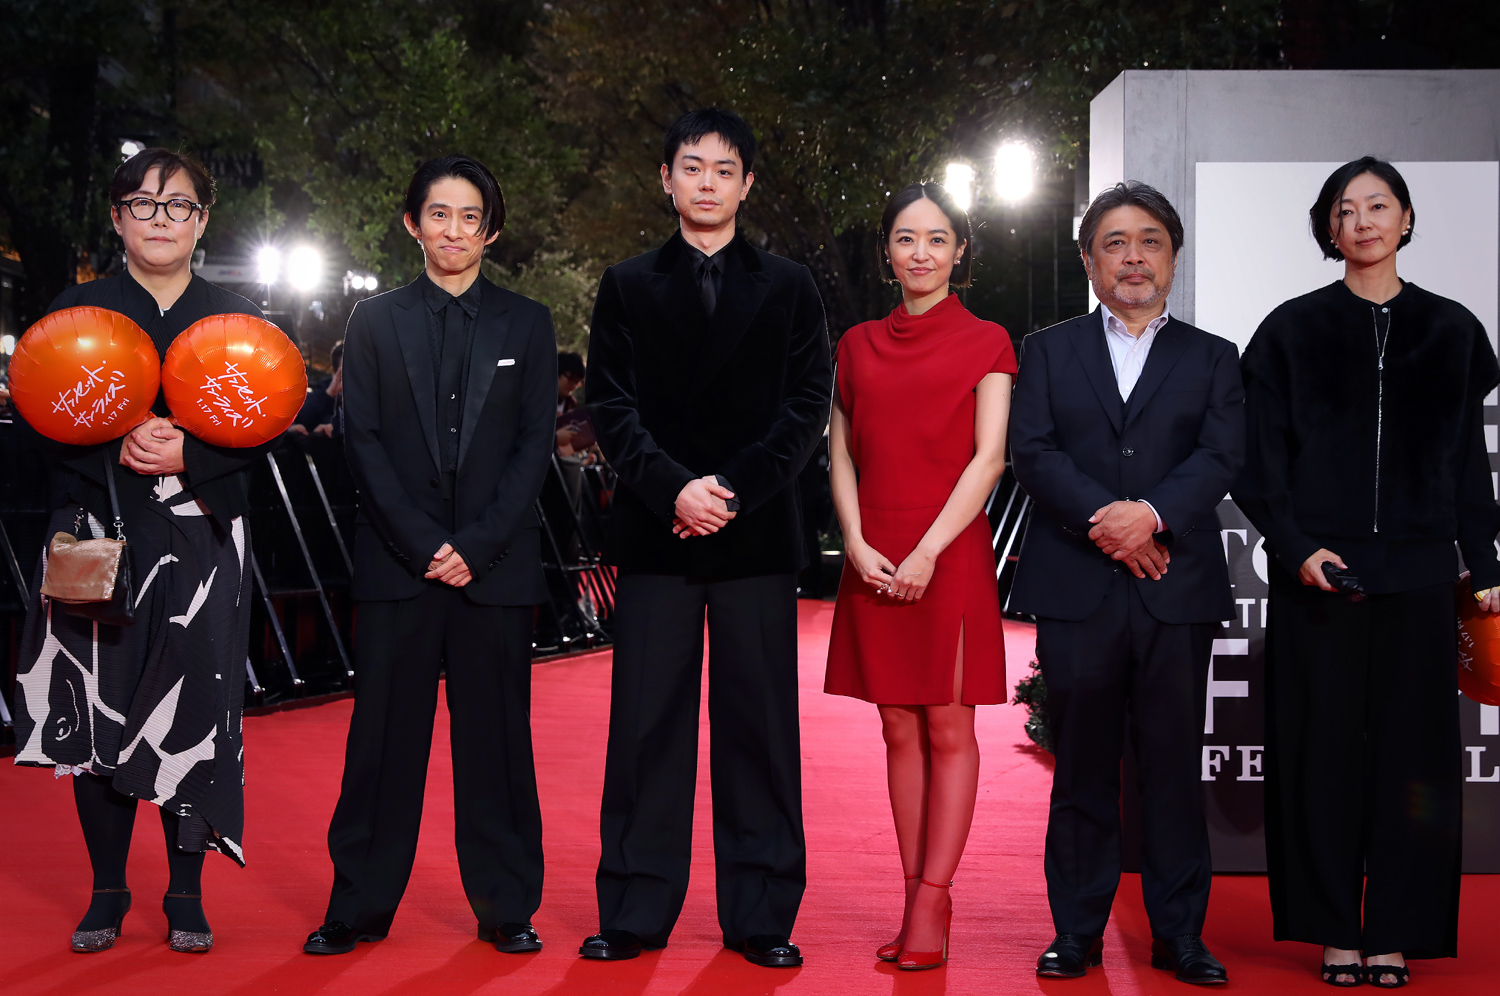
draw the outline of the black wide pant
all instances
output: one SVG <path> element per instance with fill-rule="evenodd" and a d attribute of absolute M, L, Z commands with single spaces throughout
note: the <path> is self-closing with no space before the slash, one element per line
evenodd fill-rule
<path fill-rule="evenodd" d="M 412 600 L 359 603 L 355 664 L 355 693 L 341 791 L 327 837 L 336 875 L 326 916 L 378 937 L 387 934 L 410 875 L 416 852 L 441 666 L 445 666 L 453 767 L 457 857 L 465 892 L 481 927 L 529 921 L 540 904 L 543 874 L 541 825 L 530 730 L 531 607 L 472 605 L 460 589 L 434 584 Z"/>
<path fill-rule="evenodd" d="M 1457 643 L 1452 585 L 1446 583 L 1405 592 L 1372 596 L 1361 604 L 1302 584 L 1287 572 L 1273 566 L 1266 651 L 1266 842 L 1275 939 L 1303 941 L 1378 954 L 1403 952 L 1407 958 L 1455 956 L 1460 885 L 1463 769 L 1457 694 Z"/>
<path fill-rule="evenodd" d="M 1047 687 L 1047 713 L 1054 735 L 1056 760 L 1044 859 L 1050 905 L 1057 932 L 1102 937 L 1121 874 L 1120 775 L 1126 713 L 1133 728 L 1142 819 L 1142 889 L 1153 936 L 1163 938 L 1202 933 L 1211 882 L 1211 866 L 1200 770 L 1208 664 L 1218 623 L 1165 624 L 1147 611 L 1133 582 L 1120 573 L 1099 609 L 1082 621 L 1037 620 L 1037 653 Z"/>
<path fill-rule="evenodd" d="M 697 761 L 705 612 L 709 634 L 709 710 L 712 732 L 710 753 L 718 913 L 726 945 L 764 934 L 790 936 L 805 886 L 806 849 L 802 821 L 797 669 L 796 580 L 791 574 L 712 582 L 621 571 L 617 587 L 610 723 L 601 816 L 601 858 L 596 879 L 601 928 L 633 931 L 652 947 L 664 946 L 682 908 L 688 884 Z"/>

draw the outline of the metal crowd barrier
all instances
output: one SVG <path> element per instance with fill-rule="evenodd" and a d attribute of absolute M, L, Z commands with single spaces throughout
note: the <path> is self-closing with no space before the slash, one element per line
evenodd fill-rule
<path fill-rule="evenodd" d="M 1020 486 L 1011 470 L 1007 468 L 988 499 L 985 508 L 991 526 L 992 544 L 996 557 L 996 575 L 1003 614 L 1013 618 L 1032 618 L 1009 610 L 1009 600 L 1021 543 L 1034 508 L 1032 501 Z"/>
<path fill-rule="evenodd" d="M 338 440 L 289 435 L 251 469 L 250 552 L 253 594 L 245 702 L 248 709 L 276 709 L 348 694 L 355 670 L 350 650 L 357 621 L 349 586 L 353 568 L 350 552 L 358 497 Z M 538 607 L 534 654 L 540 658 L 608 645 L 614 605 L 615 571 L 603 563 L 602 546 L 614 488 L 613 476 L 606 466 L 579 467 L 554 456 L 546 487 L 536 506 L 543 542 L 543 567 L 548 580 L 548 600 Z M 17 424 L 0 417 L 0 581 L 0 646 L 6 666 L 0 677 L 0 750 L 13 743 L 10 708 L 30 583 L 53 502 L 46 461 Z"/>

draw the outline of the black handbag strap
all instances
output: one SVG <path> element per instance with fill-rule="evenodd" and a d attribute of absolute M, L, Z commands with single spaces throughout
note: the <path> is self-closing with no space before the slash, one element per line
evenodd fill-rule
<path fill-rule="evenodd" d="M 117 493 L 113 462 L 110 457 L 109 449 L 105 448 L 103 455 L 105 466 L 105 479 L 108 491 L 116 539 L 121 542 L 125 542 L 124 528 Z"/>

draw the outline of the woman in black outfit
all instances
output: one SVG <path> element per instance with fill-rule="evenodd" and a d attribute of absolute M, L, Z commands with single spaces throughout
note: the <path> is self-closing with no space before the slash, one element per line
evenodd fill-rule
<path fill-rule="evenodd" d="M 1281 305 L 1264 320 L 1243 355 L 1250 455 L 1234 500 L 1263 534 L 1272 557 L 1266 657 L 1266 839 L 1276 939 L 1322 943 L 1324 982 L 1397 988 L 1407 982 L 1406 958 L 1455 957 L 1459 889 L 1462 773 L 1456 681 L 1455 540 L 1486 611 L 1500 610 L 1500 567 L 1493 544 L 1500 524 L 1483 433 L 1482 404 L 1500 375 L 1486 331 L 1469 310 L 1397 277 L 1396 252 L 1410 241 L 1415 217 L 1406 183 L 1390 164 L 1367 157 L 1342 166 L 1329 177 L 1310 212 L 1313 233 L 1326 257 L 1345 261 L 1345 279 Z M 1340 592 L 1324 573 L 1325 564 L 1350 572 L 1369 595 L 1359 602 Z"/>
<path fill-rule="evenodd" d="M 137 602 L 133 625 L 97 626 L 39 595 L 45 559 L 37 568 L 21 647 L 16 702 L 17 762 L 69 774 L 94 876 L 94 898 L 72 938 L 73 951 L 94 952 L 113 947 L 131 900 L 124 875 L 138 798 L 160 806 L 171 878 L 163 901 L 173 950 L 203 953 L 214 940 L 202 908 L 200 878 L 205 849 L 217 849 L 242 865 L 243 775 L 241 728 L 249 613 L 247 465 L 266 450 L 213 447 L 170 424 L 164 398 L 157 396 L 152 418 L 123 438 L 98 446 L 68 446 L 37 437 L 64 473 L 66 499 L 52 516 L 46 536 L 62 530 L 104 536 L 111 518 L 106 472 L 115 477 Z M 174 338 L 203 317 L 226 313 L 261 314 L 253 304 L 192 274 L 190 262 L 214 198 L 213 181 L 198 162 L 164 149 L 146 149 L 120 166 L 110 186 L 111 218 L 125 245 L 126 267 L 121 274 L 68 288 L 49 310 L 88 305 L 123 313 L 148 333 L 163 358 Z"/>

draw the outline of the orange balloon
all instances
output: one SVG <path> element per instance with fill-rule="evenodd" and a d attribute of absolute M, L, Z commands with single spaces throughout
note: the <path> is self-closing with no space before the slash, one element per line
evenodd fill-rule
<path fill-rule="evenodd" d="M 1464 694 L 1475 701 L 1489 705 L 1500 705 L 1500 613 L 1494 614 L 1483 612 L 1471 594 L 1469 576 L 1466 572 L 1457 583 L 1455 593 L 1458 616 L 1459 640 L 1458 686 Z"/>
<path fill-rule="evenodd" d="M 124 435 L 148 417 L 160 385 L 160 359 L 151 338 L 124 314 L 97 307 L 74 307 L 50 313 L 31 326 L 19 341 L 9 366 L 10 391 L 17 407 L 30 426 L 51 439 L 74 445 L 91 445 L 106 442 Z"/>
<path fill-rule="evenodd" d="M 294 421 L 306 399 L 307 381 L 304 359 L 296 345 L 275 325 L 258 317 L 241 314 L 223 314 L 201 319 L 177 337 L 169 348 L 162 369 L 162 388 L 177 425 L 214 446 L 253 447 L 276 438 Z"/>

